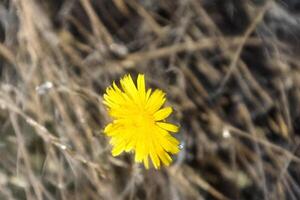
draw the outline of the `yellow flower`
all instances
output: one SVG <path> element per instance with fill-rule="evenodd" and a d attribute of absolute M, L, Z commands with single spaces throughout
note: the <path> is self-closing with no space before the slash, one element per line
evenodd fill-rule
<path fill-rule="evenodd" d="M 128 152 L 132 151 L 135 152 L 135 162 L 143 162 L 146 168 L 149 169 L 149 164 L 148 157 L 150 157 L 155 168 L 157 169 L 161 166 L 161 162 L 167 166 L 173 161 L 169 154 L 177 154 L 179 151 L 179 141 L 170 134 L 170 132 L 178 132 L 178 127 L 170 123 L 168 123 L 164 120 L 172 113 L 172 108 L 170 107 L 161 108 L 166 100 L 165 93 L 158 89 L 156 89 L 153 93 L 151 89 L 146 90 L 144 75 L 139 74 L 137 80 L 137 88 L 130 75 L 125 75 L 120 81 L 121 90 L 114 82 L 111 87 L 107 87 L 103 102 L 107 107 L 109 113 L 113 120 L 112 122 L 105 127 L 104 132 L 107 136 L 111 137 L 110 142 L 113 147 L 111 155 L 116 156 L 122 153 L 123 151 Z"/>

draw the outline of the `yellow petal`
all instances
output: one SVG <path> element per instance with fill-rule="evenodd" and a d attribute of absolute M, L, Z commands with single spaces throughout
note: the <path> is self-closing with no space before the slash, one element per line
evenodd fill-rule
<path fill-rule="evenodd" d="M 154 119 L 157 121 L 163 120 L 164 119 L 168 117 L 172 112 L 172 108 L 171 107 L 168 107 L 161 109 L 157 111 L 154 115 Z"/>
<path fill-rule="evenodd" d="M 117 156 L 121 154 L 124 150 L 125 146 L 124 147 L 124 142 L 122 142 L 119 144 L 114 146 L 114 148 L 112 150 L 112 154 L 113 156 Z"/>
<path fill-rule="evenodd" d="M 160 161 L 155 150 L 156 148 L 157 147 L 153 144 L 153 140 L 150 145 L 150 157 L 155 168 L 158 169 L 159 169 L 160 165 Z"/>
<path fill-rule="evenodd" d="M 147 102 L 151 94 L 152 90 L 153 89 L 148 89 L 146 95 L 146 100 Z"/>
<path fill-rule="evenodd" d="M 164 150 L 173 154 L 177 154 L 179 151 L 180 150 L 178 144 L 179 146 L 179 142 L 175 139 L 173 137 L 167 137 L 163 139 L 162 140 L 161 145 L 164 149 Z M 171 138 L 174 140 L 170 140 L 170 138 Z"/>
<path fill-rule="evenodd" d="M 141 142 L 137 142 L 136 146 L 135 159 L 136 162 L 141 162 L 143 159 L 144 154 L 145 156 L 144 150 L 144 146 L 142 145 L 145 145 Z"/>
<path fill-rule="evenodd" d="M 170 164 L 172 160 L 168 153 L 164 152 L 161 152 L 159 155 L 159 156 L 162 161 L 164 165 L 169 166 L 169 164 Z"/>
<path fill-rule="evenodd" d="M 145 81 L 144 75 L 140 74 L 139 73 L 137 80 L 137 86 L 140 97 L 143 102 L 145 101 L 146 96 Z"/>
<path fill-rule="evenodd" d="M 149 163 L 148 154 L 144 159 L 143 161 L 144 163 L 145 168 L 148 169 L 149 169 Z"/>
<path fill-rule="evenodd" d="M 116 92 L 121 93 L 122 93 L 122 92 L 116 84 L 117 83 L 113 82 L 113 87 Z"/>
<path fill-rule="evenodd" d="M 161 128 L 168 131 L 176 133 L 177 131 L 178 133 L 179 127 L 173 124 L 164 122 L 156 122 L 157 125 Z"/>
<path fill-rule="evenodd" d="M 150 113 L 155 113 L 164 103 L 166 99 L 165 98 L 165 93 L 160 90 L 156 89 L 149 97 L 145 107 Z"/>
<path fill-rule="evenodd" d="M 126 75 L 125 77 L 120 80 L 121 85 L 126 94 L 130 96 L 133 100 L 136 100 L 137 98 L 138 92 L 137 94 L 137 89 L 133 81 L 131 76 L 130 75 Z"/>
<path fill-rule="evenodd" d="M 171 157 L 168 155 L 169 154 L 165 152 L 160 142 L 159 144 L 157 140 L 153 142 L 157 143 L 156 144 L 156 151 L 159 158 L 162 162 L 164 165 L 168 166 L 172 160 Z"/>
<path fill-rule="evenodd" d="M 117 134 L 120 130 L 121 128 L 122 130 L 122 126 L 119 124 L 111 123 L 107 125 L 104 130 L 104 133 L 109 136 L 113 136 Z"/>

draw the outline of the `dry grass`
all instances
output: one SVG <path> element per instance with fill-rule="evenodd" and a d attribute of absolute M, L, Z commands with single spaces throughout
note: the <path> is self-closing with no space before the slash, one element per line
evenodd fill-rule
<path fill-rule="evenodd" d="M 4 0 L 0 5 L 0 85 L 0 199 L 75 199 L 79 200 L 92 199 L 215 199 L 219 200 L 234 199 L 300 199 L 299 149 L 300 111 L 300 59 L 299 55 L 300 21 L 295 1 L 199 0 L 154 0 L 150 1 L 124 0 L 71 0 L 55 1 L 33 0 Z M 182 141 L 182 150 L 171 167 L 158 170 L 147 170 L 133 162 L 132 155 L 123 155 L 116 158 L 112 157 L 107 139 L 101 131 L 109 119 L 102 103 L 102 92 L 111 82 L 126 73 L 145 73 L 149 86 L 161 88 L 168 93 L 169 102 L 176 110 L 172 121 L 181 125 L 181 131 L 176 135 Z"/>

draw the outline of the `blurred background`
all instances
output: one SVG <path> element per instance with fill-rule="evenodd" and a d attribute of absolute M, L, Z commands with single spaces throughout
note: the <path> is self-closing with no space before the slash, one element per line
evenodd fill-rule
<path fill-rule="evenodd" d="M 0 199 L 54 200 L 59 199 L 90 200 L 95 199 L 162 200 L 169 199 L 226 200 L 230 199 L 243 200 L 300 200 L 300 136 L 300 1 L 296 0 L 112 0 L 1 0 L 0 9 Z M 103 133 L 104 126 L 110 121 L 101 99 L 106 87 L 128 72 L 134 77 L 139 73 L 145 73 L 148 86 L 162 89 L 167 93 L 168 104 L 174 107 L 175 112 L 170 120 L 182 127 L 176 136 L 181 142 L 181 152 L 175 156 L 172 166 L 158 170 L 145 170 L 143 166 L 133 163 L 133 154 L 123 154 L 118 157 L 111 157 L 111 147 Z"/>

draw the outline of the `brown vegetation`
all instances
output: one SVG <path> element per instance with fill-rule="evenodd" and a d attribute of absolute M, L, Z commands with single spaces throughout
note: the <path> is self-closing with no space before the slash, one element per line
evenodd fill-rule
<path fill-rule="evenodd" d="M 0 168 L 0 199 L 114 199 L 218 199 L 300 199 L 299 149 L 300 111 L 300 66 L 299 47 L 300 29 L 299 2 L 290 0 L 273 1 L 255 0 L 65 0 L 60 1 L 30 0 L 5 0 L 0 3 Z M 168 94 L 169 104 L 175 108 L 174 123 L 180 124 L 181 129 L 177 136 L 181 142 L 182 149 L 172 166 L 158 170 L 145 170 L 143 166 L 134 163 L 132 154 L 112 157 L 108 140 L 102 133 L 103 127 L 110 121 L 102 103 L 102 95 L 106 87 L 126 73 L 131 73 L 134 77 L 138 73 L 146 74 L 148 86 L 161 88 Z"/>

